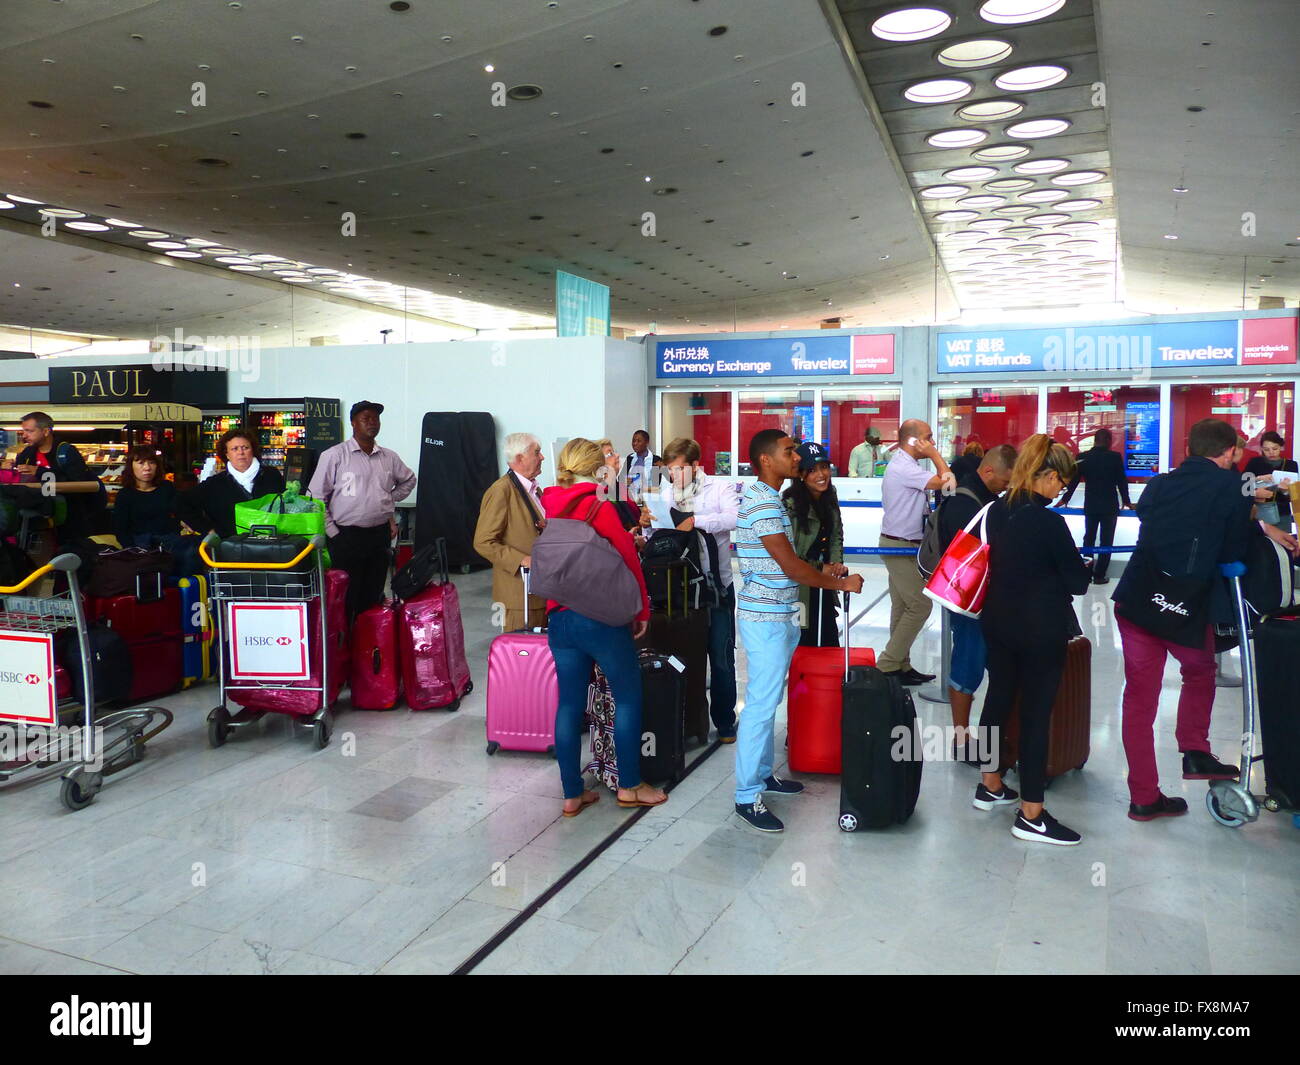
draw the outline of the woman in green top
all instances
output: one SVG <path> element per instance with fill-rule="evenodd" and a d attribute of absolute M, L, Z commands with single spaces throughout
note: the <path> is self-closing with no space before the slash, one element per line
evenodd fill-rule
<path fill-rule="evenodd" d="M 815 443 L 803 443 L 797 449 L 800 461 L 798 478 L 784 492 L 782 497 L 791 517 L 796 555 L 832 576 L 847 576 L 849 571 L 844 563 L 842 518 L 837 495 L 832 483 L 829 456 L 825 448 Z M 840 646 L 838 626 L 838 594 L 833 591 L 800 585 L 801 611 L 804 623 L 799 642 L 801 646 Z"/>

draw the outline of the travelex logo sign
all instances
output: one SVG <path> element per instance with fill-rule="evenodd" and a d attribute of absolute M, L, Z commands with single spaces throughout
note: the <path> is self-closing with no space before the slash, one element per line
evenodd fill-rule
<path fill-rule="evenodd" d="M 942 331 L 938 334 L 938 373 L 950 373 L 1120 371 L 1140 376 L 1155 368 L 1296 363 L 1296 321 L 1293 317 L 1199 322 L 1162 323 L 1016 330 Z"/>
<path fill-rule="evenodd" d="M 660 379 L 715 377 L 796 377 L 846 375 L 887 375 L 895 372 L 895 339 L 893 334 L 871 334 L 777 338 L 730 339 L 690 342 L 663 341 L 656 344 L 656 377 Z"/>

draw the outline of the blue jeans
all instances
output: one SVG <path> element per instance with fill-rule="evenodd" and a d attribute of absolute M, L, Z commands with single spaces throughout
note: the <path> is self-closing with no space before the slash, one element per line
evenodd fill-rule
<path fill-rule="evenodd" d="M 787 620 L 758 622 L 740 618 L 737 625 L 747 654 L 747 680 L 745 706 L 740 718 L 736 744 L 735 773 L 736 782 L 735 803 L 743 805 L 752 804 L 760 795 L 773 771 L 774 751 L 774 720 L 777 709 L 785 701 L 790 663 L 801 633 L 795 614 Z"/>
<path fill-rule="evenodd" d="M 629 626 L 612 627 L 570 610 L 554 610 L 549 616 L 547 638 L 557 671 L 559 698 L 555 726 L 555 754 L 560 770 L 565 798 L 578 798 L 583 792 L 581 754 L 588 690 L 594 660 L 606 675 L 615 704 L 615 750 L 621 788 L 632 789 L 640 783 L 642 697 L 641 670 Z"/>
<path fill-rule="evenodd" d="M 710 609 L 709 640 L 710 684 L 710 713 L 714 725 L 722 735 L 734 735 L 736 728 L 735 706 L 737 697 L 735 658 L 736 625 L 735 616 L 735 585 L 726 589 L 721 604 Z"/>
<path fill-rule="evenodd" d="M 959 692 L 974 694 L 983 681 L 987 663 L 987 648 L 979 620 L 949 610 L 948 615 L 951 629 L 952 645 L 949 673 L 949 687 Z"/>

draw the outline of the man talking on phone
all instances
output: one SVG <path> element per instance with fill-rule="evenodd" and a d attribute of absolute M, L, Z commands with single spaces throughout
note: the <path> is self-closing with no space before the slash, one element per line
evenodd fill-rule
<path fill-rule="evenodd" d="M 898 446 L 888 464 L 882 482 L 883 513 L 879 546 L 883 548 L 911 548 L 911 554 L 884 555 L 891 606 L 889 642 L 876 663 L 881 672 L 894 674 L 903 685 L 916 686 L 934 679 L 934 675 L 922 673 L 913 668 L 910 658 L 911 647 L 930 616 L 932 601 L 923 594 L 925 580 L 917 566 L 915 553 L 922 539 L 929 491 L 943 489 L 949 494 L 955 489 L 955 480 L 934 442 L 931 427 L 921 420 L 909 419 L 900 424 Z M 937 472 L 933 473 L 919 465 L 921 459 L 929 459 Z"/>

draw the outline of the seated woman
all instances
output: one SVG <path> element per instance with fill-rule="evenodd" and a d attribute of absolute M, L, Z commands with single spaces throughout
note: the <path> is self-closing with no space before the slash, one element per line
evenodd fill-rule
<path fill-rule="evenodd" d="M 797 449 L 799 457 L 798 475 L 782 495 L 794 530 L 796 555 L 823 572 L 838 577 L 847 576 L 849 571 L 844 562 L 842 517 L 837 494 L 832 484 L 829 454 L 820 444 L 803 442 Z M 799 646 L 841 646 L 838 625 L 838 592 L 801 585 L 800 593 L 805 623 L 800 636 Z"/>
<path fill-rule="evenodd" d="M 112 511 L 113 531 L 122 547 L 162 548 L 174 555 L 174 573 L 179 576 L 192 574 L 198 570 L 197 542 L 191 537 L 182 536 L 182 523 L 178 515 L 178 495 L 175 485 L 167 479 L 162 453 L 154 446 L 142 445 L 131 449 L 124 464 L 121 489 L 117 493 Z"/>
<path fill-rule="evenodd" d="M 225 462 L 227 468 L 201 482 L 197 490 L 202 517 L 198 519 L 206 528 L 195 530 L 202 533 L 212 530 L 224 539 L 235 535 L 235 505 L 261 496 L 284 492 L 285 484 L 282 474 L 274 468 L 262 466 L 260 459 L 261 448 L 255 432 L 236 427 L 229 430 L 219 439 L 215 449 L 217 457 Z"/>

